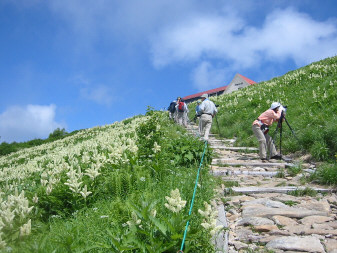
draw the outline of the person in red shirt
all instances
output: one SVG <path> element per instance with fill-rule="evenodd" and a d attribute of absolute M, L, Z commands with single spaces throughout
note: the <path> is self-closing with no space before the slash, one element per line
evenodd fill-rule
<path fill-rule="evenodd" d="M 259 142 L 259 155 L 261 160 L 268 160 L 267 155 L 267 150 L 271 159 L 281 159 L 281 156 L 277 152 L 274 143 L 272 139 L 268 134 L 269 128 L 272 124 L 280 119 L 282 110 L 280 110 L 281 104 L 277 102 L 273 102 L 270 108 L 259 116 L 258 119 L 253 122 L 252 129 L 254 134 L 257 138 Z"/>

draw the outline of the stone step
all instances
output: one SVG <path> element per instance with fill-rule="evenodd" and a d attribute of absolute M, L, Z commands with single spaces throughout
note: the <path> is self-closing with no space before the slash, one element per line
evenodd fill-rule
<path fill-rule="evenodd" d="M 259 167 L 280 167 L 284 168 L 286 167 L 290 167 L 294 166 L 294 165 L 290 163 L 278 162 L 247 162 L 247 160 L 240 161 L 238 160 L 234 160 L 231 158 L 223 158 L 221 159 L 213 159 L 211 164 L 214 165 L 219 165 L 219 164 L 227 166 L 239 166 L 254 167 L 258 166 Z"/>
<path fill-rule="evenodd" d="M 219 232 L 218 234 L 217 232 L 213 238 L 215 248 L 215 252 L 228 252 L 228 230 L 225 229 L 220 231 Z M 226 212 L 223 204 L 217 206 L 218 212 L 218 216 L 216 221 L 216 225 L 219 226 L 223 227 L 221 228 L 226 228 L 229 226 L 228 221 L 226 217 Z"/>
<path fill-rule="evenodd" d="M 288 193 L 292 191 L 299 190 L 303 190 L 307 187 L 301 186 L 302 187 L 291 186 L 287 186 L 285 187 L 232 187 L 231 190 L 232 192 L 237 193 L 245 194 L 262 193 Z M 314 188 L 309 188 L 316 191 L 317 192 L 324 192 L 329 193 L 336 192 L 336 189 L 315 188 Z M 228 191 L 230 190 L 228 187 Z"/>
<path fill-rule="evenodd" d="M 276 176 L 278 172 L 276 171 L 271 171 L 273 172 L 267 171 L 257 171 L 239 170 L 213 170 L 211 173 L 212 175 L 217 176 L 222 176 L 241 175 L 248 175 L 257 176 L 270 177 L 274 177 Z"/>
<path fill-rule="evenodd" d="M 210 138 L 209 143 L 218 143 L 221 142 L 219 143 L 228 142 L 233 143 L 237 140 L 233 139 L 211 139 Z"/>
<path fill-rule="evenodd" d="M 211 145 L 211 148 L 216 149 L 220 149 L 234 151 L 240 151 L 244 150 L 243 151 L 247 150 L 254 151 L 258 151 L 258 149 L 253 147 L 237 147 L 223 146 L 215 145 Z"/>

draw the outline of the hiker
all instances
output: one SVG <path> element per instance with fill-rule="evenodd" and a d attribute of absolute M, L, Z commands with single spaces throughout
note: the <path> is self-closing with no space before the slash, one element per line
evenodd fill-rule
<path fill-rule="evenodd" d="M 171 102 L 168 108 L 169 114 L 169 118 L 174 121 L 175 121 L 175 117 L 176 107 L 177 101 L 175 100 Z"/>
<path fill-rule="evenodd" d="M 193 120 L 196 124 L 196 120 L 199 119 L 198 128 L 199 137 L 201 134 L 201 122 L 200 118 L 201 114 L 199 107 L 201 103 L 199 99 L 197 102 L 197 105 L 195 109 L 195 113 L 196 113 L 193 119 Z"/>
<path fill-rule="evenodd" d="M 254 134 L 259 142 L 259 155 L 261 160 L 264 161 L 268 160 L 267 155 L 267 150 L 271 159 L 281 159 L 281 156 L 277 154 L 277 152 L 273 141 L 269 134 L 268 135 L 269 128 L 272 124 L 280 119 L 282 110 L 280 110 L 281 104 L 278 102 L 273 102 L 270 108 L 264 112 L 253 122 L 252 129 Z"/>
<path fill-rule="evenodd" d="M 183 99 L 179 98 L 177 104 L 177 118 L 178 124 L 183 126 L 186 127 L 187 127 L 187 120 L 188 106 L 187 108 L 186 104 Z"/>
<path fill-rule="evenodd" d="M 208 94 L 203 94 L 201 97 L 202 102 L 199 107 L 199 112 L 201 113 L 200 120 L 200 131 L 202 138 L 202 140 L 207 141 L 208 141 L 210 129 L 211 129 L 212 121 L 213 118 L 217 112 L 217 109 L 214 103 L 208 99 Z"/>

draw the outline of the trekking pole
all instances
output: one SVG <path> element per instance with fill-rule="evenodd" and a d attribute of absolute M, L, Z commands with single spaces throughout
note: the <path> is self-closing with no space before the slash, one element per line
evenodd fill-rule
<path fill-rule="evenodd" d="M 216 121 L 219 134 L 220 137 L 222 137 L 222 135 L 220 131 L 219 124 L 218 123 L 217 114 L 215 114 Z"/>

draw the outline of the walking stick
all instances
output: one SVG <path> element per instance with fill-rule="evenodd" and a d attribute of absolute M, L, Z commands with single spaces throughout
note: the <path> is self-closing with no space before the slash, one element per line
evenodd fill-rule
<path fill-rule="evenodd" d="M 220 131 L 219 124 L 218 123 L 217 114 L 215 114 L 216 121 L 219 134 L 220 137 L 222 137 L 222 135 Z"/>

